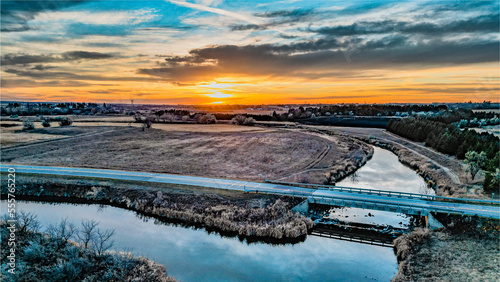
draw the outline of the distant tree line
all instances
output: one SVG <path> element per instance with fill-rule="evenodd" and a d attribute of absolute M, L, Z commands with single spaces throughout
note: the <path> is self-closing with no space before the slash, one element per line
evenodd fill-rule
<path fill-rule="evenodd" d="M 0 107 L 0 112 L 2 116 L 7 116 L 11 115 L 24 116 L 47 115 L 58 115 L 81 114 L 95 114 L 99 113 L 108 114 L 118 114 L 119 112 L 110 107 L 106 106 L 106 104 L 86 103 L 37 103 L 29 102 L 21 103 L 16 102 L 12 103 L 9 103 L 5 106 Z"/>
<path fill-rule="evenodd" d="M 448 124 L 454 123 L 463 125 L 459 127 L 477 127 L 483 125 L 490 125 L 499 123 L 498 114 L 493 112 L 475 112 L 469 109 L 459 109 L 457 110 L 443 112 L 442 114 L 428 117 L 429 121 L 430 120 L 436 121 Z"/>
<path fill-rule="evenodd" d="M 399 120 L 391 120 L 388 126 L 389 131 L 414 141 L 419 142 L 425 142 L 425 145 L 435 149 L 440 152 L 447 154 L 456 156 L 460 159 L 468 159 L 467 156 L 473 156 L 476 160 L 476 155 L 469 152 L 475 152 L 480 155 L 483 154 L 486 160 L 479 162 L 475 160 L 473 161 L 478 164 L 481 169 L 485 170 L 485 179 L 484 186 L 485 190 L 498 190 L 498 172 L 500 168 L 500 139 L 492 134 L 484 132 L 480 133 L 468 129 L 460 130 L 456 125 L 420 118 L 407 118 Z"/>

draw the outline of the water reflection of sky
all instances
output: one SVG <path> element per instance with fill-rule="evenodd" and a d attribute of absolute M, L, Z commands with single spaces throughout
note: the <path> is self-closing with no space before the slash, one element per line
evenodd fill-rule
<path fill-rule="evenodd" d="M 66 217 L 71 221 L 77 223 L 84 219 L 97 219 L 101 227 L 112 228 L 116 230 L 114 250 L 131 250 L 137 255 L 143 255 L 165 265 L 170 274 L 182 281 L 293 281 L 301 280 L 308 281 L 350 281 L 377 280 L 387 281 L 396 275 L 397 263 L 392 249 L 312 236 L 308 236 L 305 242 L 293 245 L 273 245 L 261 243 L 248 244 L 235 238 L 223 238 L 217 234 L 209 234 L 203 230 L 154 224 L 152 220 L 146 222 L 136 217 L 133 212 L 111 207 L 100 208 L 94 205 L 89 206 L 81 205 L 31 203 L 23 202 L 18 204 L 23 210 L 35 212 L 45 226 Z"/>
<path fill-rule="evenodd" d="M 397 156 L 390 151 L 374 147 L 374 153 L 372 158 L 352 176 L 349 177 L 337 183 L 338 186 L 342 186 L 372 189 L 394 191 L 416 193 L 423 193 L 430 189 L 427 188 L 423 178 L 419 176 L 416 172 L 400 163 Z"/>
<path fill-rule="evenodd" d="M 415 193 L 425 193 L 434 194 L 433 190 L 427 187 L 423 178 L 419 176 L 416 172 L 400 163 L 397 156 L 391 152 L 374 146 L 374 153 L 372 159 L 370 160 L 353 175 L 337 183 L 338 186 L 362 188 L 392 191 Z M 407 227 L 409 223 L 410 219 L 407 215 L 380 211 L 366 210 L 354 208 L 333 209 L 329 217 L 341 220 L 347 222 L 356 222 L 377 224 L 381 225 L 386 224 L 398 227 Z"/>

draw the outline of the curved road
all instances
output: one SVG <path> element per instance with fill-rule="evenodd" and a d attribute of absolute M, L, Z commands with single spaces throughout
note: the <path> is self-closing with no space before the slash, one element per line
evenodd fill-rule
<path fill-rule="evenodd" d="M 167 174 L 100 169 L 60 167 L 53 167 L 1 164 L 0 169 L 1 172 L 8 172 L 9 168 L 14 168 L 16 173 L 25 173 L 47 175 L 76 176 L 94 178 L 99 178 L 119 180 L 140 181 L 156 183 L 162 183 L 186 185 L 248 192 L 267 193 L 283 195 L 290 195 L 302 197 L 310 199 L 321 198 L 333 199 L 357 202 L 367 202 L 365 203 L 410 207 L 430 211 L 438 211 L 438 212 L 481 216 L 500 219 L 500 206 L 481 205 L 425 200 L 408 197 L 384 196 L 372 194 L 330 190 L 319 190 L 307 188 L 269 183 L 262 183 L 238 180 L 212 178 Z"/>

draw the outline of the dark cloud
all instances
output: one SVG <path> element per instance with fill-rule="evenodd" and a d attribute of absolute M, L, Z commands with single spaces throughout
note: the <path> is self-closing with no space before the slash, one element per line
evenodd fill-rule
<path fill-rule="evenodd" d="M 40 71 L 29 69 L 30 70 L 10 68 L 9 69 L 2 70 L 6 73 L 13 74 L 17 76 L 22 77 L 33 79 L 37 81 L 37 83 L 45 83 L 44 80 L 57 80 L 62 82 L 67 81 L 117 81 L 121 82 L 125 81 L 148 82 L 158 81 L 154 78 L 150 79 L 142 77 L 130 77 L 122 76 L 124 77 L 108 76 L 85 74 L 79 74 L 67 71 Z"/>
<path fill-rule="evenodd" d="M 84 59 L 91 60 L 106 59 L 114 57 L 113 55 L 96 52 L 80 51 L 69 51 L 71 52 L 66 52 L 62 54 L 62 58 L 65 60 L 79 60 Z"/>
<path fill-rule="evenodd" d="M 29 69 L 43 71 L 49 69 L 56 68 L 52 66 L 47 66 L 41 64 L 37 65 Z"/>
<path fill-rule="evenodd" d="M 175 64 L 170 66 L 145 69 L 139 69 L 138 73 L 162 78 L 171 81 L 187 82 L 202 79 L 212 79 L 219 76 L 248 75 L 292 77 L 300 77 L 308 79 L 315 79 L 323 77 L 341 77 L 343 72 L 350 77 L 359 75 L 361 71 L 369 69 L 390 69 L 418 67 L 422 68 L 449 65 L 469 64 L 491 62 L 498 62 L 500 43 L 496 41 L 484 42 L 471 38 L 455 42 L 440 40 L 430 40 L 426 42 L 413 42 L 410 37 L 393 35 L 385 37 L 378 40 L 360 40 L 340 41 L 333 39 L 321 39 L 290 44 L 274 45 L 270 44 L 241 46 L 229 45 L 223 45 L 191 50 L 188 56 L 170 58 L 176 62 L 199 62 L 201 63 Z M 208 61 L 216 63 L 206 65 Z"/>
<path fill-rule="evenodd" d="M 232 32 L 233 31 L 237 31 L 254 30 L 263 30 L 268 28 L 268 25 L 260 25 L 254 24 L 238 25 L 234 24 L 229 26 Z"/>
<path fill-rule="evenodd" d="M 499 32 L 500 22 L 500 13 L 482 15 L 477 17 L 440 24 L 425 22 L 401 22 L 389 20 L 374 22 L 361 22 L 350 25 L 327 27 L 316 29 L 309 30 L 323 35 L 344 36 L 354 36 L 374 34 L 399 33 L 412 34 L 439 35 L 450 33 L 473 33 Z"/>
<path fill-rule="evenodd" d="M 21 64 L 23 65 L 37 63 L 45 63 L 60 62 L 80 60 L 90 60 L 107 59 L 111 58 L 116 57 L 115 55 L 96 52 L 78 51 L 69 51 L 71 52 L 66 52 L 59 55 L 37 55 L 17 53 L 6 54 L 1 57 L 1 63 L 3 66 L 10 65 L 17 65 Z"/>
<path fill-rule="evenodd" d="M 80 81 L 62 80 L 64 81 L 58 80 L 41 81 L 37 81 L 30 79 L 8 79 L 2 78 L 1 81 L 2 88 L 35 87 L 85 87 L 93 85 L 91 84 Z"/>
<path fill-rule="evenodd" d="M 86 0 L 72 0 L 68 1 L 46 0 L 39 0 L 35 1 L 31 0 L 23 1 L 13 1 L 6 0 L 0 1 L 1 14 L 1 32 L 14 32 L 25 31 L 30 29 L 28 22 L 34 18 L 39 13 L 46 11 L 53 11 L 58 10 L 87 2 Z"/>
<path fill-rule="evenodd" d="M 270 12 L 260 13 L 255 13 L 254 15 L 258 17 L 272 18 L 281 17 L 289 17 L 298 18 L 302 17 L 307 16 L 313 13 L 313 9 L 295 9 L 293 10 L 282 10 Z"/>

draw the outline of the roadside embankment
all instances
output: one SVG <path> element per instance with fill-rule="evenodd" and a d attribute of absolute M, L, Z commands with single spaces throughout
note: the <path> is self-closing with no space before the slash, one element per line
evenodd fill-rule
<path fill-rule="evenodd" d="M 239 236 L 248 237 L 278 239 L 302 240 L 314 224 L 312 220 L 291 211 L 294 200 L 287 198 L 264 196 L 259 206 L 255 206 L 255 202 L 251 203 L 243 200 L 236 200 L 223 194 L 205 193 L 206 189 L 201 188 L 196 192 L 176 191 L 167 187 L 169 186 L 141 188 L 132 185 L 124 186 L 117 184 L 92 185 L 81 180 L 44 180 L 40 178 L 34 180 L 27 177 L 18 177 L 16 200 L 26 200 L 60 202 L 95 203 L 110 205 L 128 209 L 161 220 L 203 227 L 208 229 Z M 2 195 L 7 194 L 7 187 L 2 183 Z"/>

